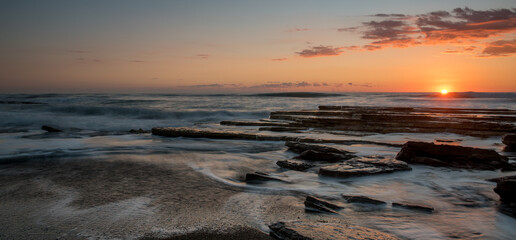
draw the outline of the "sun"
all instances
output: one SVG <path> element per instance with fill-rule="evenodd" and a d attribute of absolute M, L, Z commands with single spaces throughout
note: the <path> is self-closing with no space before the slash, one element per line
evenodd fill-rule
<path fill-rule="evenodd" d="M 442 95 L 445 95 L 449 92 L 445 89 L 442 89 L 441 92 Z"/>

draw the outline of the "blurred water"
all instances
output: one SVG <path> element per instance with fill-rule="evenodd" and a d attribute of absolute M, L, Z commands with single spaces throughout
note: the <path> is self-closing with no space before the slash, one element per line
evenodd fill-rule
<path fill-rule="evenodd" d="M 296 191 L 339 199 L 341 194 L 360 194 L 391 202 L 406 201 L 433 206 L 437 212 L 430 214 L 392 208 L 388 205 L 380 208 L 363 205 L 347 205 L 341 214 L 360 224 L 389 231 L 408 238 L 421 239 L 459 238 L 468 239 L 516 239 L 516 220 L 497 212 L 498 197 L 492 190 L 495 184 L 484 180 L 510 174 L 493 171 L 462 170 L 414 166 L 412 171 L 375 176 L 345 179 L 319 177 L 315 171 L 300 172 L 282 170 L 275 165 L 275 161 L 292 158 L 294 154 L 286 150 L 282 142 L 265 142 L 170 138 L 155 137 L 149 134 L 129 134 L 128 130 L 141 128 L 145 130 L 160 126 L 182 126 L 219 127 L 217 123 L 222 120 L 260 119 L 267 118 L 271 111 L 286 110 L 315 109 L 321 105 L 442 107 L 515 109 L 516 93 L 464 93 L 444 97 L 428 93 L 357 93 L 335 94 L 290 94 L 218 95 L 130 94 L 88 94 L 0 95 L 0 162 L 35 161 L 39 159 L 66 158 L 121 154 L 156 155 L 166 154 L 166 161 L 186 161 L 191 168 L 225 184 L 239 186 L 249 191 Z M 300 135 L 315 137 L 359 139 L 398 143 L 410 140 L 460 139 L 459 145 L 489 148 L 501 151 L 500 138 L 479 138 L 449 134 L 380 134 L 361 137 L 342 136 L 313 132 Z M 362 156 L 393 158 L 400 149 L 393 147 L 357 144 L 349 146 L 338 146 Z M 292 183 L 271 182 L 260 185 L 247 185 L 241 181 L 243 174 L 252 171 L 262 171 L 283 177 Z M 50 134 L 40 129 L 42 125 L 50 125 L 66 131 L 62 133 Z M 240 127 L 249 131 L 258 131 L 252 127 Z"/>

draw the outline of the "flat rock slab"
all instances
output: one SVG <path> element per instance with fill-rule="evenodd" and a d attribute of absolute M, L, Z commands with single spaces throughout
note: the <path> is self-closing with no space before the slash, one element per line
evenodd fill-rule
<path fill-rule="evenodd" d="M 41 129 L 46 131 L 49 132 L 62 132 L 62 130 L 58 129 L 45 125 L 44 124 L 41 128 Z"/>
<path fill-rule="evenodd" d="M 307 196 L 304 202 L 304 204 L 306 208 L 306 210 L 311 211 L 321 212 L 332 213 L 338 213 L 334 210 L 338 210 L 343 208 L 343 207 L 333 203 L 321 199 L 316 197 L 311 196 Z"/>
<path fill-rule="evenodd" d="M 459 146 L 449 145 L 437 145 L 433 143 L 419 142 L 409 141 L 403 145 L 401 151 L 397 154 L 396 159 L 410 163 L 415 163 L 433 166 L 444 167 L 450 167 L 471 169 L 492 170 L 498 169 L 506 167 L 511 167 L 506 158 L 501 156 L 494 150 Z"/>
<path fill-rule="evenodd" d="M 343 150 L 333 147 L 324 145 L 314 144 L 305 143 L 293 141 L 286 141 L 285 146 L 289 147 L 289 150 L 294 151 L 292 152 L 301 153 L 310 150 L 319 152 L 330 153 L 342 154 L 343 155 L 352 154 L 351 152 Z"/>
<path fill-rule="evenodd" d="M 414 204 L 408 203 L 401 203 L 393 202 L 392 205 L 394 207 L 404 208 L 407 209 L 421 211 L 430 213 L 434 211 L 434 208 L 432 207 L 421 205 Z"/>
<path fill-rule="evenodd" d="M 294 158 L 297 159 L 301 159 L 311 161 L 335 162 L 351 159 L 352 158 L 356 156 L 349 154 L 345 154 L 328 152 L 324 152 L 313 150 L 306 150 L 299 155 Z"/>
<path fill-rule="evenodd" d="M 152 128 L 152 134 L 155 135 L 170 137 L 179 137 L 200 138 L 223 139 L 234 139 L 247 140 L 270 141 L 285 141 L 294 139 L 296 138 L 284 136 L 271 136 L 249 133 L 229 131 L 224 131 L 208 129 L 200 129 L 181 127 L 167 127 L 165 128 Z"/>
<path fill-rule="evenodd" d="M 278 239 L 287 240 L 326 240 L 343 239 L 366 240 L 376 239 L 379 240 L 389 240 L 400 239 L 393 235 L 369 228 L 353 225 L 317 222 L 278 222 L 269 226 L 270 230 L 271 230 L 270 235 Z"/>
<path fill-rule="evenodd" d="M 314 165 L 313 164 L 298 160 L 292 159 L 290 160 L 281 160 L 276 162 L 276 164 L 280 167 L 298 171 L 304 171 L 310 168 L 314 167 Z"/>
<path fill-rule="evenodd" d="M 356 195 L 342 195 L 343 198 L 349 203 L 357 203 L 372 204 L 381 205 L 386 204 L 386 202 L 368 197 L 364 196 Z"/>
<path fill-rule="evenodd" d="M 397 168 L 392 166 L 376 165 L 368 163 L 364 163 L 356 160 L 348 160 L 348 161 L 341 163 L 329 166 L 321 167 L 319 171 L 320 175 L 345 178 L 349 177 L 353 177 L 370 175 L 387 173 L 391 173 L 397 171 L 410 170 L 410 168 Z"/>

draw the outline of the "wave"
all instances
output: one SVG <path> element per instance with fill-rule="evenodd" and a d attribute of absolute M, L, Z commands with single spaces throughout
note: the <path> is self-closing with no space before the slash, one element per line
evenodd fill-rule
<path fill-rule="evenodd" d="M 278 93 L 262 93 L 249 95 L 249 96 L 266 97 L 286 97 L 305 98 L 310 98 L 329 97 L 346 96 L 345 94 L 335 93 L 329 93 L 309 92 L 282 92 Z"/>

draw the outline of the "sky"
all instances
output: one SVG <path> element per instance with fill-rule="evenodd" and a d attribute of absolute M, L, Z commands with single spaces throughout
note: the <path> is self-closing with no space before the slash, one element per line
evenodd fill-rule
<path fill-rule="evenodd" d="M 48 0 L 44 1 L 2 0 L 0 4 L 0 92 L 7 93 L 147 92 L 216 93 L 276 92 L 291 91 L 344 92 L 428 92 L 441 91 L 516 92 L 516 0 L 493 0 L 375 1 L 305 1 L 301 0 L 219 1 L 182 0 L 158 1 L 108 0 L 102 1 Z"/>

